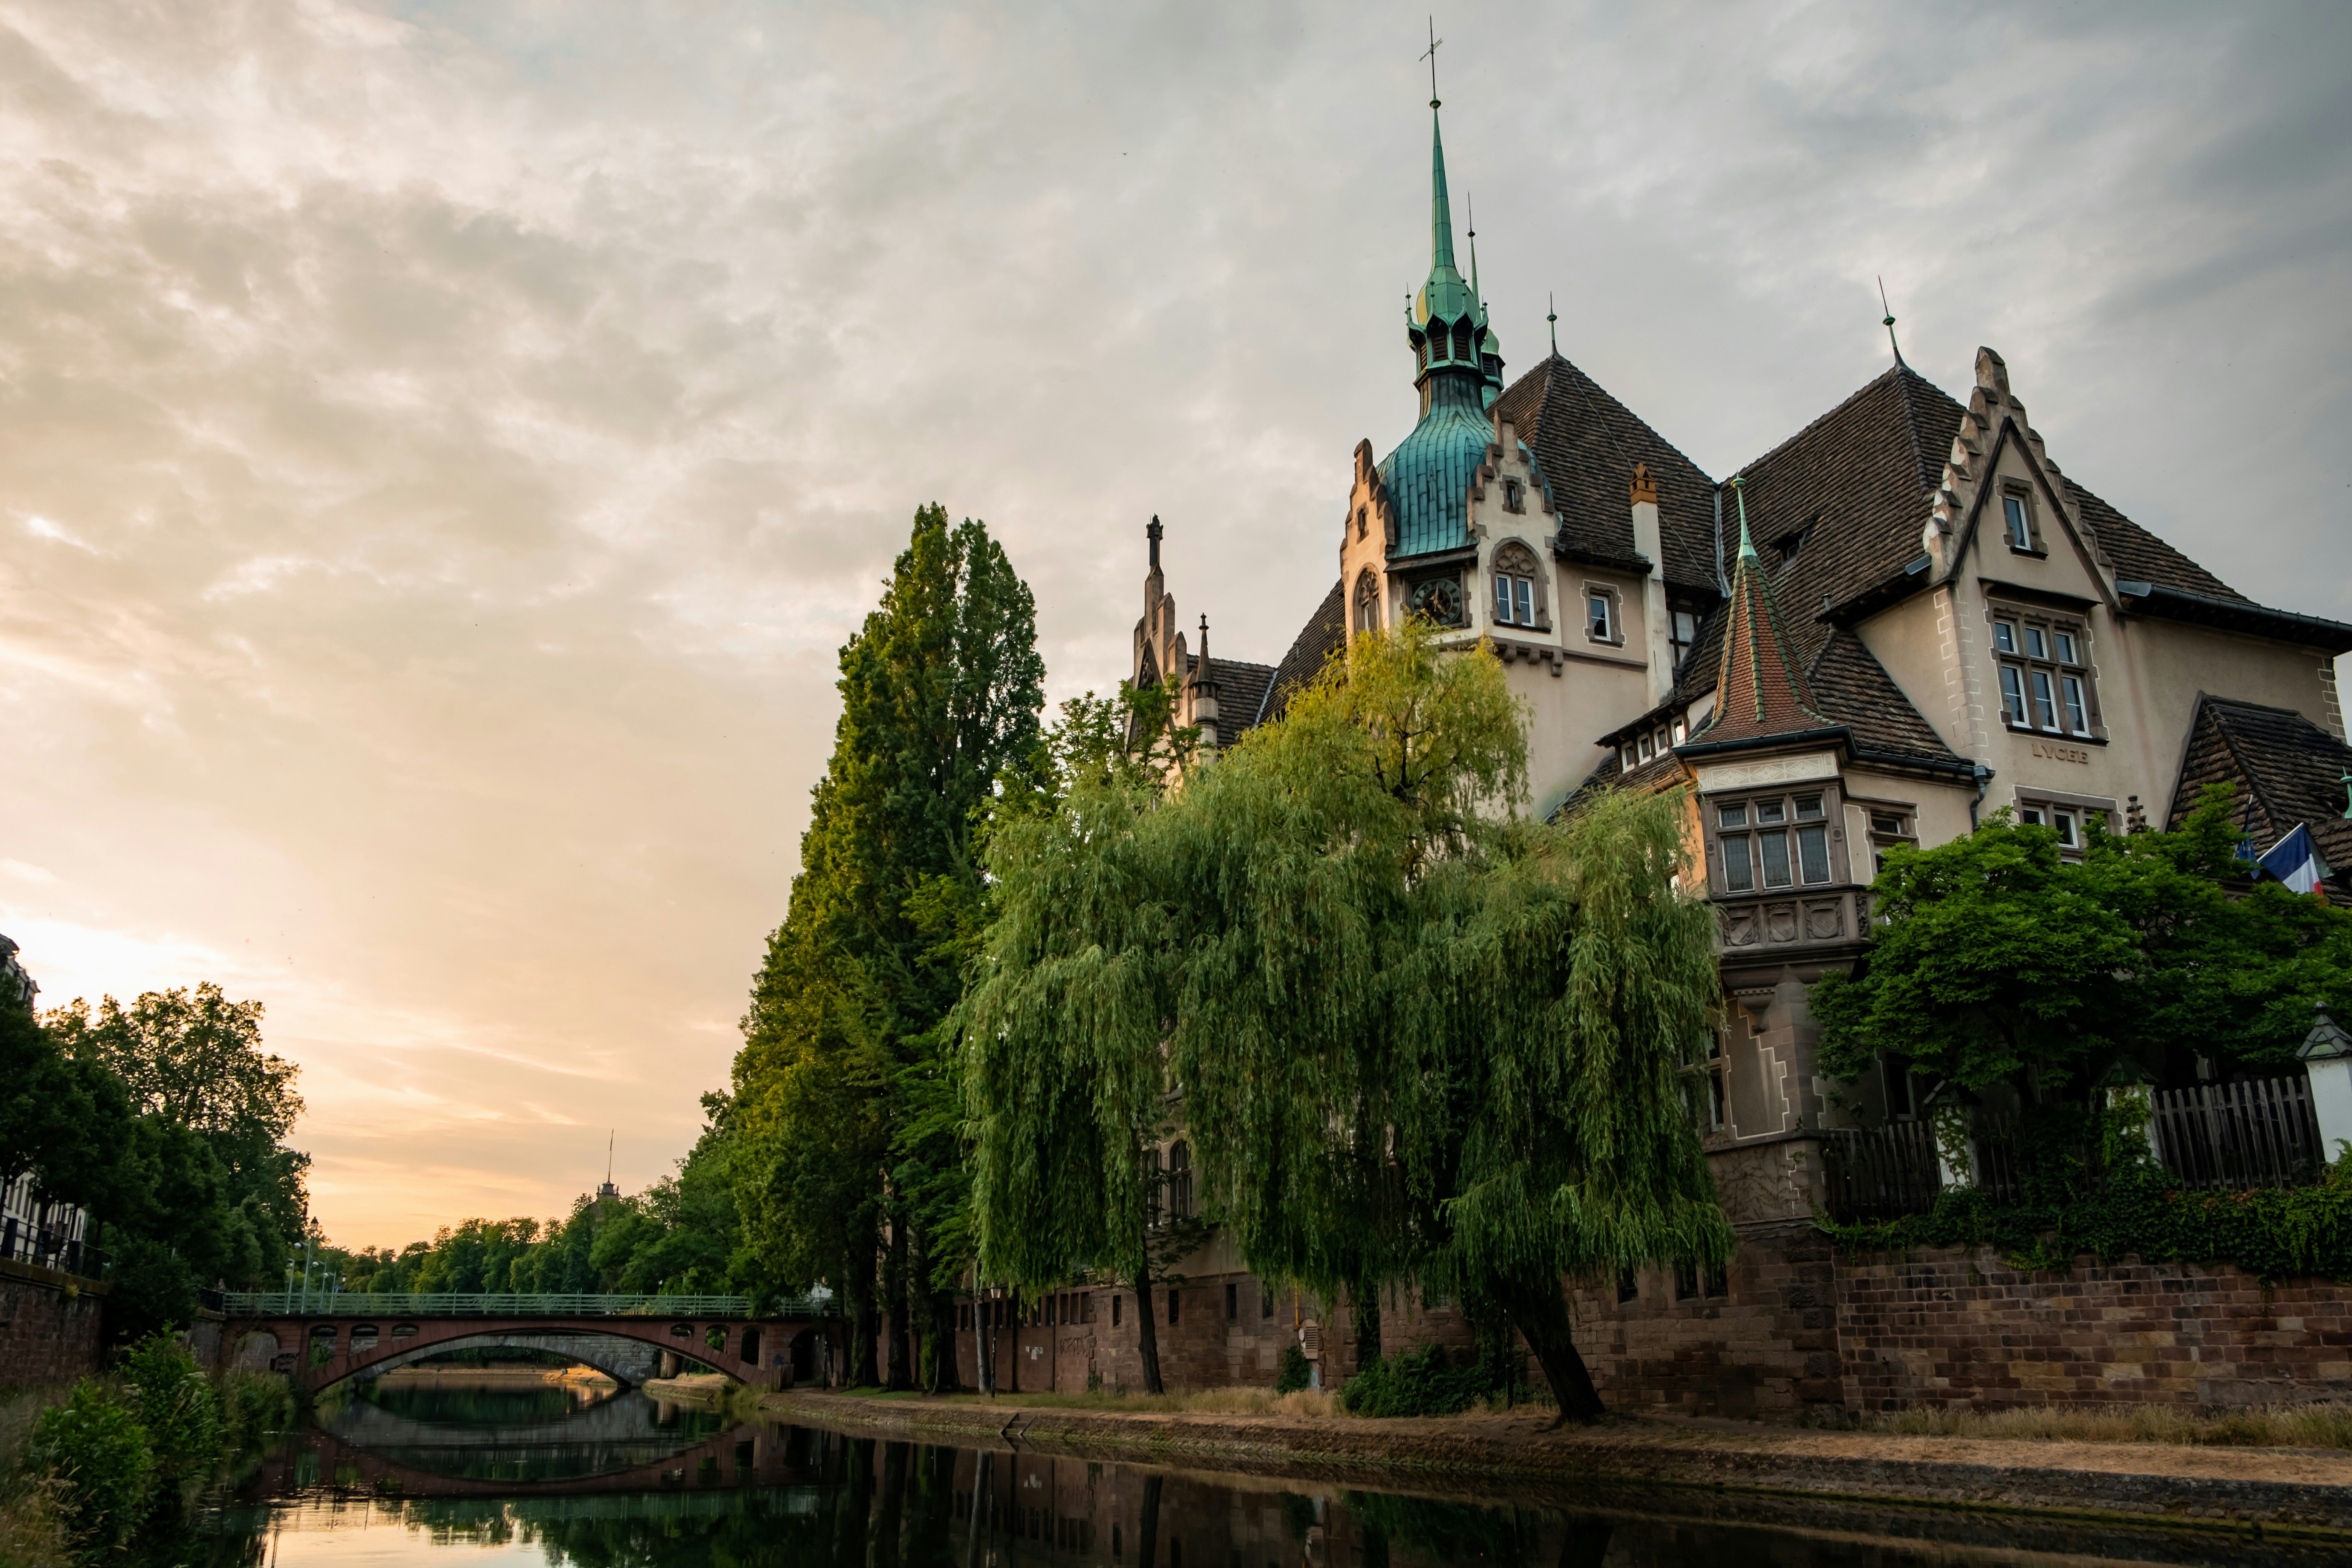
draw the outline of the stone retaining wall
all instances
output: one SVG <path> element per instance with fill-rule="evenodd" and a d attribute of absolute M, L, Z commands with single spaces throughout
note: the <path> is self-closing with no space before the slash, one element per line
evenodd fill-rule
<path fill-rule="evenodd" d="M 12 1260 L 0 1260 L 0 1388 L 62 1384 L 99 1371 L 102 1363 L 104 1285 Z"/>

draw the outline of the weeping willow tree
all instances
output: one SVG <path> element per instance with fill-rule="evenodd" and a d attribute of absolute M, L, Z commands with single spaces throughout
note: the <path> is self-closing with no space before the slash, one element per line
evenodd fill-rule
<path fill-rule="evenodd" d="M 1524 721 L 1490 652 L 1441 652 L 1422 625 L 1389 636 L 1360 636 L 1285 713 L 1171 791 L 1158 770 L 1100 768 L 996 843 L 999 911 L 965 1007 L 968 1098 L 976 1132 L 974 1195 L 982 1263 L 1041 1284 L 1087 1267 L 1148 1274 L 1149 1180 L 1140 1154 L 1180 1119 L 1193 1144 L 1200 1192 L 1255 1271 L 1355 1301 L 1360 1322 L 1390 1283 L 1443 1280 L 1478 1315 L 1522 1333 L 1570 1416 L 1589 1418 L 1601 1407 L 1571 1337 L 1562 1278 L 1597 1279 L 1650 1263 L 1723 1263 L 1731 1243 L 1686 1107 L 1680 1069 L 1706 1031 L 1717 988 L 1707 908 L 1677 893 L 1686 805 L 1677 796 L 1610 796 L 1557 825 L 1526 820 Z"/>

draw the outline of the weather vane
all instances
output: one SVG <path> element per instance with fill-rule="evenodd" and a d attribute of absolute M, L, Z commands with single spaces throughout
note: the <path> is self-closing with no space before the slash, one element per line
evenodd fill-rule
<path fill-rule="evenodd" d="M 1440 107 L 1437 87 L 1436 64 L 1436 51 L 1443 41 L 1435 37 L 1433 30 L 1433 14 L 1429 19 L 1430 47 L 1422 58 L 1428 60 L 1431 66 L 1432 86 L 1432 98 L 1431 106 L 1434 109 Z"/>
<path fill-rule="evenodd" d="M 1885 313 L 1882 323 L 1888 331 L 1891 347 L 1897 364 L 1908 368 L 1901 354 L 1895 332 L 1895 319 L 1891 311 L 1891 307 L 1888 303 L 1882 275 L 1878 279 L 1878 284 L 1882 297 L 1882 307 Z"/>

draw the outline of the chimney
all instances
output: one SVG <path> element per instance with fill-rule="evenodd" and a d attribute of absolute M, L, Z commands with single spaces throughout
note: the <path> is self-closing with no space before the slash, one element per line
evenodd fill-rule
<path fill-rule="evenodd" d="M 1634 465 L 1630 489 L 1632 522 L 1635 550 L 1651 563 L 1642 588 L 1650 705 L 1664 703 L 1675 683 L 1669 616 L 1663 574 L 1663 547 L 1656 481 L 1644 463 Z"/>

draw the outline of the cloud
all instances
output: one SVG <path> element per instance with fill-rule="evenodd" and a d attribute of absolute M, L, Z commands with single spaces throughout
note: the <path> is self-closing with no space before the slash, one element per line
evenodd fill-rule
<path fill-rule="evenodd" d="M 1328 585 L 1349 450 L 1401 437 L 1415 405 L 1398 307 L 1427 266 L 1423 13 L 1313 4 L 1080 8 L 540 5 L 268 0 L 226 8 L 0 4 L 0 513 L 18 520 L 0 564 L 0 721 L 31 767 L 0 770 L 12 854 L 55 875 L 0 910 L 51 996 L 217 978 L 268 1002 L 272 1037 L 305 1062 L 320 1212 L 331 1231 L 418 1234 L 478 1202 L 554 1212 L 604 1174 L 589 1130 L 620 1123 L 624 1184 L 654 1180 L 692 1139 L 788 881 L 834 721 L 833 651 L 862 616 L 920 503 L 988 520 L 1032 582 L 1056 696 L 1124 674 L 1147 517 L 1162 515 L 1173 587 L 1234 656 L 1274 658 Z M 2265 601 L 2352 616 L 2352 563 L 2337 544 L 2336 434 L 2349 419 L 2342 18 L 2285 8 L 1991 5 L 1953 15 L 1791 0 L 1744 8 L 1498 4 L 1449 24 L 1439 61 L 1454 184 L 1477 202 L 1482 270 L 1514 372 L 1538 359 L 1555 292 L 1562 347 L 1714 472 L 1731 472 L 1877 374 L 1885 355 L 1874 278 L 1885 274 L 1912 363 L 1958 387 L 1978 342 L 1999 345 L 2065 469 Z M 415 1173 L 381 1180 L 387 1141 L 415 1150 Z"/>

